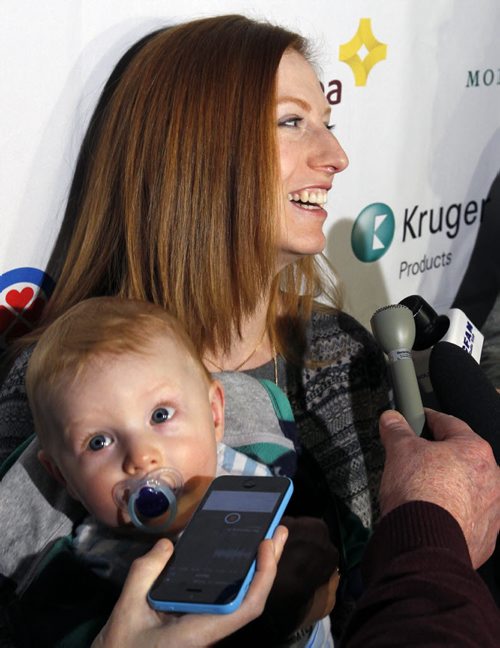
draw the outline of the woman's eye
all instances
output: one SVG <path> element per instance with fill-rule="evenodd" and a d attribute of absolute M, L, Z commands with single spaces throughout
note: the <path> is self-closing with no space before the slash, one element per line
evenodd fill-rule
<path fill-rule="evenodd" d="M 98 451 L 105 447 L 109 446 L 113 442 L 112 438 L 103 434 L 99 434 L 94 436 L 89 440 L 88 447 L 91 451 Z"/>
<path fill-rule="evenodd" d="M 333 132 L 335 130 L 336 126 L 335 124 L 325 124 L 325 127 L 331 132 Z"/>
<path fill-rule="evenodd" d="M 175 409 L 170 407 L 159 407 L 153 411 L 151 418 L 152 424 L 158 424 L 163 423 L 173 417 L 174 413 L 175 413 Z"/>
<path fill-rule="evenodd" d="M 296 128 L 303 120 L 302 118 L 298 117 L 291 117 L 279 121 L 278 125 L 281 127 L 287 127 Z"/>

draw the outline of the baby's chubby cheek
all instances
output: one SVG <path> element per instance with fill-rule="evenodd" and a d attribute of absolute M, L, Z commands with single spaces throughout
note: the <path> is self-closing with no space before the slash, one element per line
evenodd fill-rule
<path fill-rule="evenodd" d="M 114 528 L 126 526 L 131 524 L 130 516 L 128 514 L 126 510 L 120 508 L 111 496 L 108 502 L 104 503 L 102 501 L 92 507 L 92 502 L 88 505 L 84 502 L 82 502 L 85 507 L 98 521 L 106 526 Z"/>

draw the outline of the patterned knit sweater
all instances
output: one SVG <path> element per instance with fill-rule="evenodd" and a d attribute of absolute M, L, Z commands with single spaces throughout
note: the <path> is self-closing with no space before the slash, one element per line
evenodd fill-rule
<path fill-rule="evenodd" d="M 303 366 L 296 368 L 279 358 L 278 373 L 279 386 L 286 392 L 292 406 L 301 442 L 309 451 L 321 468 L 330 492 L 370 529 L 378 516 L 377 496 L 384 459 L 384 455 L 378 432 L 378 420 L 380 413 L 391 406 L 391 396 L 387 368 L 383 354 L 373 337 L 360 323 L 346 313 L 314 312 L 309 326 Z M 274 363 L 269 363 L 248 373 L 256 377 L 274 379 Z M 308 368 L 309 360 L 314 361 L 316 368 Z"/>

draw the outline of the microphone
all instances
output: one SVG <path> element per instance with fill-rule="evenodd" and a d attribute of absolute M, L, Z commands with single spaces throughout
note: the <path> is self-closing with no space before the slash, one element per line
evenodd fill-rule
<path fill-rule="evenodd" d="M 416 330 L 415 341 L 413 345 L 413 358 L 418 381 L 423 399 L 426 405 L 439 410 L 433 391 L 432 382 L 429 376 L 429 362 L 430 350 L 437 342 L 442 341 L 453 343 L 468 353 L 479 363 L 483 344 L 484 337 L 463 311 L 456 308 L 447 309 L 446 314 L 440 315 L 419 295 L 412 295 L 403 299 L 399 303 L 405 305 L 412 311 L 415 322 Z"/>
<path fill-rule="evenodd" d="M 500 465 L 500 395 L 479 365 L 468 352 L 450 342 L 439 341 L 433 348 L 430 354 L 429 368 L 431 381 L 439 404 L 439 409 L 445 413 L 458 417 L 467 423 L 474 431 L 491 445 L 496 460 Z"/>
<path fill-rule="evenodd" d="M 388 357 L 395 394 L 396 407 L 401 412 L 417 435 L 421 435 L 425 421 L 423 406 L 412 357 L 412 349 L 416 332 L 414 319 L 411 310 L 403 305 L 397 304 L 379 308 L 373 315 L 370 321 L 374 336 Z"/>

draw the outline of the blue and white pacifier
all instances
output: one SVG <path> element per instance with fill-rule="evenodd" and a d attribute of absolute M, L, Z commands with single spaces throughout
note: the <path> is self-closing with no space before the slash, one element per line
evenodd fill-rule
<path fill-rule="evenodd" d="M 183 487 L 183 480 L 181 474 L 176 469 L 169 467 L 152 471 L 138 478 L 132 477 L 117 484 L 113 490 L 113 496 L 117 505 L 130 516 L 131 520 L 136 527 L 142 531 L 156 534 L 164 532 L 172 525 L 177 513 L 177 499 Z"/>

